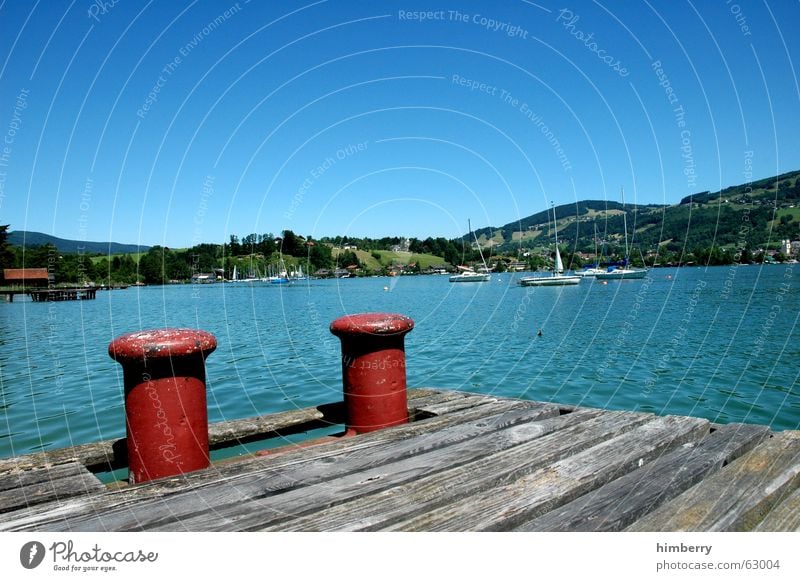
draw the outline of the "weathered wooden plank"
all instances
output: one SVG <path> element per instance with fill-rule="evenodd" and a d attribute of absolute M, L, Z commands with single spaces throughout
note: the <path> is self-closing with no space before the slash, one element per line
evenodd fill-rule
<path fill-rule="evenodd" d="M 444 390 L 433 388 L 415 388 L 407 390 L 407 399 L 410 401 L 418 400 L 424 398 L 444 393 L 452 390 Z"/>
<path fill-rule="evenodd" d="M 462 391 L 450 390 L 414 389 L 416 390 L 409 390 L 407 394 L 409 408 L 417 408 L 448 401 L 463 398 L 469 395 L 474 395 Z"/>
<path fill-rule="evenodd" d="M 689 488 L 711 473 L 719 470 L 722 466 L 750 450 L 769 435 L 768 427 L 743 424 L 729 424 L 721 427 L 694 445 L 688 444 L 658 458 L 641 468 L 612 481 L 599 488 L 571 502 L 522 525 L 515 530 L 521 531 L 618 531 Z"/>
<path fill-rule="evenodd" d="M 0 460 L 0 472 L 15 470 L 24 470 L 40 467 L 75 462 L 88 466 L 124 466 L 127 460 L 124 455 L 125 438 L 118 440 L 111 440 L 81 445 Z M 217 423 L 209 425 L 209 442 L 212 447 L 228 442 L 244 439 L 249 439 L 259 434 L 272 434 L 315 421 L 324 420 L 325 416 L 317 407 L 298 410 L 292 410 L 271 415 Z"/>
<path fill-rule="evenodd" d="M 307 449 L 294 448 L 279 456 L 253 457 L 230 463 L 214 465 L 209 469 L 149 482 L 111 492 L 109 496 L 92 500 L 93 505 L 89 506 L 86 501 L 78 501 L 69 504 L 61 503 L 52 507 L 42 506 L 28 513 L 0 516 L 0 522 L 12 519 L 26 522 L 31 519 L 37 521 L 47 511 L 53 510 L 54 518 L 66 519 L 73 515 L 111 507 L 132 506 L 145 499 L 161 498 L 177 491 L 186 491 L 207 485 L 221 479 L 232 481 L 241 476 L 278 471 L 283 471 L 285 467 L 301 464 L 314 458 L 318 459 L 328 456 L 334 456 L 343 450 L 357 451 L 384 445 L 450 426 L 479 420 L 511 411 L 527 409 L 536 411 L 542 417 L 552 417 L 558 415 L 560 409 L 556 406 L 501 398 L 498 402 L 475 407 L 455 414 L 432 418 L 358 436 L 357 440 L 348 438 L 326 442 L 315 446 L 312 457 Z"/>
<path fill-rule="evenodd" d="M 42 468 L 12 473 L 7 473 L 0 478 L 0 513 L 7 512 L 40 504 L 49 501 L 105 491 L 105 486 L 83 466 L 77 463 L 70 463 L 47 468 Z"/>
<path fill-rule="evenodd" d="M 754 530 L 761 532 L 800 532 L 800 487 L 791 494 L 769 512 L 764 519 Z"/>
<path fill-rule="evenodd" d="M 83 465 L 108 464 L 113 464 L 115 452 L 114 447 L 118 440 L 108 440 L 106 441 L 74 446 L 55 450 L 36 453 L 10 458 L 0 459 L 0 473 L 31 469 L 77 462 Z"/>
<path fill-rule="evenodd" d="M 215 511 L 214 515 L 204 514 L 181 520 L 180 525 L 191 530 L 258 530 L 275 523 L 311 513 L 369 494 L 374 494 L 401 483 L 415 482 L 429 474 L 441 471 L 518 446 L 569 425 L 581 423 L 600 412 L 588 412 L 580 414 L 572 414 L 535 422 L 504 426 L 498 421 L 480 422 L 486 429 L 485 434 L 456 438 L 456 434 L 464 433 L 464 424 L 419 437 L 431 439 L 429 449 L 421 449 L 405 458 L 376 466 L 365 465 L 361 456 L 338 457 L 335 465 L 352 467 L 335 479 L 286 491 L 276 496 L 255 496 L 250 500 Z M 147 530 L 172 530 L 176 523 L 163 522 Z M 392 457 L 399 442 L 379 452 Z M 442 437 L 447 437 L 449 445 L 441 446 Z"/>
<path fill-rule="evenodd" d="M 262 416 L 209 424 L 209 442 L 212 447 L 220 447 L 242 440 L 251 440 L 260 436 L 266 437 L 304 424 L 327 420 L 324 409 L 335 410 L 341 403 L 281 412 Z M 39 467 L 78 462 L 86 466 L 100 466 L 121 467 L 126 465 L 125 448 L 125 438 L 72 446 L 10 458 L 0 459 L 0 474 L 7 471 L 26 470 Z M 465 392 L 438 390 L 422 388 L 408 391 L 409 408 L 416 404 L 425 405 L 465 397 L 469 395 Z"/>
<path fill-rule="evenodd" d="M 209 443 L 212 448 L 228 443 L 232 443 L 275 434 L 296 427 L 326 419 L 326 413 L 322 410 L 323 406 L 315 408 L 309 408 L 285 411 L 281 413 L 216 423 L 209 425 Z M 336 404 L 329 404 L 331 408 L 336 408 Z M 333 410 L 332 415 L 337 414 Z"/>
<path fill-rule="evenodd" d="M 498 401 L 496 399 L 482 395 L 469 395 L 460 398 L 456 398 L 446 401 L 442 401 L 435 403 L 430 403 L 420 406 L 414 406 L 417 410 L 436 415 L 443 415 L 453 413 L 487 403 Z"/>
<path fill-rule="evenodd" d="M 754 529 L 769 511 L 800 486 L 800 431 L 787 431 L 778 433 L 718 472 L 636 522 L 625 530 L 638 531 L 748 531 Z"/>
<path fill-rule="evenodd" d="M 459 531 L 510 530 L 528 520 L 545 513 L 641 466 L 672 448 L 698 440 L 708 433 L 709 421 L 672 416 L 658 418 L 622 435 L 538 470 L 511 483 L 423 513 L 389 527 L 384 530 L 427 531 Z"/>
<path fill-rule="evenodd" d="M 514 480 L 554 461 L 590 448 L 603 440 L 610 439 L 652 420 L 652 415 L 621 412 L 601 412 L 597 410 L 581 410 L 540 424 L 548 429 L 538 438 L 529 437 L 529 441 L 501 449 L 494 443 L 494 453 L 439 471 L 414 478 L 397 478 L 392 475 L 373 474 L 369 477 L 381 477 L 385 481 L 379 494 L 362 494 L 346 502 L 346 483 L 329 483 L 336 486 L 325 505 L 320 506 L 318 498 L 311 499 L 316 503 L 313 512 L 307 510 L 296 519 L 270 523 L 260 530 L 379 530 L 395 521 L 428 511 L 445 503 L 460 500 L 468 503 L 473 495 Z M 404 466 L 391 465 L 392 472 L 411 469 Z M 588 421 L 575 422 L 588 416 Z M 482 448 L 488 444 L 479 443 Z"/>
<path fill-rule="evenodd" d="M 181 521 L 206 511 L 210 514 L 199 516 L 200 520 L 212 518 L 226 510 L 236 512 L 240 504 L 250 499 L 275 495 L 279 492 L 326 481 L 354 470 L 377 467 L 400 458 L 414 457 L 429 450 L 492 432 L 497 429 L 555 415 L 559 412 L 555 406 L 539 406 L 520 409 L 489 417 L 481 416 L 470 422 L 457 422 L 458 413 L 425 421 L 434 423 L 449 417 L 450 425 L 436 432 L 427 431 L 411 424 L 352 438 L 346 438 L 329 446 L 325 444 L 274 458 L 265 457 L 256 470 L 256 463 L 249 463 L 233 476 L 223 478 L 213 472 L 214 468 L 172 480 L 175 488 L 167 492 L 162 487 L 156 497 L 141 497 L 140 490 L 149 488 L 147 484 L 89 499 L 82 503 L 63 504 L 0 517 L 0 530 L 16 530 L 38 528 L 45 530 L 61 530 L 68 525 L 71 530 L 123 530 L 144 528 L 148 522 L 162 524 L 165 505 L 169 508 L 168 526 L 181 530 Z M 415 436 L 403 438 L 390 437 L 393 431 L 409 433 Z M 511 402 L 501 402 L 496 406 L 506 410 Z M 493 407 L 485 404 L 481 413 L 488 414 Z M 220 471 L 231 468 L 225 465 Z"/>

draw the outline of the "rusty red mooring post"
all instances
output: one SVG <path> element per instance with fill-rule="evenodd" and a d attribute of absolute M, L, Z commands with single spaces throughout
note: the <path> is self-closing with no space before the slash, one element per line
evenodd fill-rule
<path fill-rule="evenodd" d="M 342 357 L 343 385 L 347 433 L 364 433 L 408 422 L 404 336 L 413 329 L 414 323 L 410 318 L 399 314 L 367 313 L 340 317 L 331 323 L 330 331 L 341 339 Z"/>
<path fill-rule="evenodd" d="M 191 329 L 158 329 L 131 333 L 120 336 L 110 343 L 108 350 L 110 356 L 122 365 L 124 379 L 129 478 L 131 484 L 194 471 L 210 466 L 206 396 L 205 359 L 218 346 L 215 337 L 207 332 Z"/>

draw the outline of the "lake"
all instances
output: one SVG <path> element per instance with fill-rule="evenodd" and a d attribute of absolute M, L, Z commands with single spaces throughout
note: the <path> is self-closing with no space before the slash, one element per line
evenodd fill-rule
<path fill-rule="evenodd" d="M 0 457 L 125 436 L 121 367 L 107 355 L 108 344 L 120 334 L 150 328 L 195 327 L 215 334 L 219 347 L 207 360 L 209 420 L 213 422 L 323 404 L 341 399 L 340 341 L 329 333 L 329 323 L 340 315 L 363 312 L 397 312 L 414 318 L 416 328 L 406 336 L 408 387 L 434 387 L 583 406 L 703 417 L 718 423 L 741 422 L 767 424 L 776 430 L 800 428 L 800 332 L 800 267 L 788 265 L 655 269 L 643 280 L 599 282 L 588 279 L 573 287 L 521 287 L 514 281 L 523 274 L 495 274 L 489 283 L 449 283 L 446 275 L 302 281 L 289 286 L 251 283 L 143 287 L 99 292 L 95 301 L 36 303 L 17 298 L 14 303 L 0 303 Z"/>

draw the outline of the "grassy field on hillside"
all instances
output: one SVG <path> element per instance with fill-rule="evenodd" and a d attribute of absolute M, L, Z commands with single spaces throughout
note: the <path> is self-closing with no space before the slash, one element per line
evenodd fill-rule
<path fill-rule="evenodd" d="M 444 258 L 429 254 L 420 254 L 408 252 L 395 252 L 382 250 L 370 251 L 357 250 L 355 253 L 361 263 L 369 270 L 379 270 L 385 266 L 389 266 L 394 263 L 404 264 L 415 263 L 419 264 L 421 269 L 425 269 L 433 265 L 441 265 L 445 264 Z M 334 259 L 342 252 L 348 252 L 334 247 L 333 252 Z M 375 258 L 372 254 L 373 252 L 380 255 L 380 261 Z"/>
<path fill-rule="evenodd" d="M 95 264 L 99 263 L 101 260 L 105 259 L 111 262 L 114 257 L 118 257 L 122 258 L 124 256 L 130 256 L 137 265 L 142 255 L 146 254 L 146 252 L 137 252 L 139 253 L 122 254 L 118 254 L 98 256 L 94 256 L 90 258 L 91 262 Z"/>

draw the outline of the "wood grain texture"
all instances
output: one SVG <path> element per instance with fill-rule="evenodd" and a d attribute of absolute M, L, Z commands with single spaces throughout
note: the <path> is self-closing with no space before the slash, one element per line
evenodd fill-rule
<path fill-rule="evenodd" d="M 503 425 L 513 425 L 534 419 L 551 417 L 559 412 L 555 406 L 527 406 L 509 410 L 509 401 L 480 406 L 480 412 L 472 408 L 462 414 L 433 418 L 416 424 L 434 423 L 440 430 L 432 432 L 419 425 L 409 424 L 292 452 L 283 455 L 234 464 L 112 492 L 67 506 L 62 504 L 0 518 L 0 530 L 18 530 L 31 527 L 43 530 L 62 529 L 67 520 L 70 530 L 138 530 L 166 520 L 180 531 L 184 519 L 207 513 L 202 519 L 214 518 L 226 510 L 236 510 L 245 501 L 325 481 L 361 468 L 373 467 L 494 430 Z"/>
<path fill-rule="evenodd" d="M 707 479 L 702 481 L 674 499 L 631 525 L 625 530 L 638 531 L 748 531 L 754 529 L 774 507 L 800 487 L 800 432 L 787 431 L 778 433 Z"/>
<path fill-rule="evenodd" d="M 411 423 L 353 437 L 333 437 L 310 446 L 288 445 L 262 457 L 247 454 L 192 473 L 112 490 L 101 484 L 90 471 L 100 466 L 119 466 L 125 456 L 124 440 L 110 441 L 0 460 L 0 530 L 83 531 L 138 530 L 161 531 L 381 531 L 456 531 L 517 530 L 521 531 L 718 530 L 800 531 L 800 432 L 771 433 L 766 427 L 739 424 L 717 425 L 701 419 L 593 409 L 486 396 L 467 392 L 420 389 L 407 393 Z M 342 423 L 342 403 L 210 425 L 212 449 Z"/>
<path fill-rule="evenodd" d="M 47 468 L 40 468 L 12 473 L 8 472 L 0 477 L 0 514 L 23 508 L 34 507 L 49 501 L 58 501 L 63 499 L 95 493 L 105 490 L 105 486 L 81 464 L 75 462 Z"/>
<path fill-rule="evenodd" d="M 520 531 L 618 531 L 629 525 L 642 516 L 675 497 L 729 462 L 750 450 L 769 435 L 769 430 L 762 426 L 739 424 L 732 424 L 721 427 L 694 445 L 688 444 L 655 459 L 650 463 L 606 484 L 598 489 L 524 524 L 516 529 Z"/>
<path fill-rule="evenodd" d="M 326 417 L 322 410 L 329 409 L 334 416 L 341 403 L 334 403 L 312 408 L 307 408 L 254 417 L 209 424 L 209 442 L 212 447 L 222 447 L 227 444 L 234 445 L 241 440 L 251 440 L 259 436 L 268 437 L 291 428 L 314 422 L 325 421 Z M 119 453 L 125 451 L 125 438 L 79 445 L 14 457 L 0 459 L 0 475 L 7 471 L 24 470 L 73 462 L 78 462 L 85 466 L 118 468 L 126 465 L 127 459 L 123 453 L 121 458 Z M 408 391 L 409 406 L 433 404 L 452 399 L 464 398 L 472 394 L 456 391 L 446 391 L 421 388 Z"/>
<path fill-rule="evenodd" d="M 770 511 L 754 530 L 761 532 L 800 532 L 800 488 L 798 488 Z"/>
<path fill-rule="evenodd" d="M 612 439 L 553 463 L 512 482 L 471 496 L 467 499 L 425 512 L 391 526 L 386 530 L 423 531 L 488 531 L 510 530 L 539 515 L 543 514 L 641 466 L 659 456 L 665 451 L 702 438 L 709 432 L 709 422 L 705 420 L 672 416 L 658 418 Z"/>
<path fill-rule="evenodd" d="M 492 454 L 481 457 L 460 466 L 455 466 L 404 482 L 394 482 L 392 487 L 383 489 L 379 494 L 363 495 L 348 502 L 337 502 L 292 520 L 268 525 L 262 530 L 327 530 L 380 530 L 402 519 L 421 514 L 449 502 L 460 501 L 469 503 L 474 495 L 512 481 L 547 464 L 589 448 L 652 420 L 652 415 L 617 412 L 601 412 L 583 409 L 561 417 L 540 422 L 536 429 L 542 431 L 539 435 L 510 447 L 494 450 Z"/>

